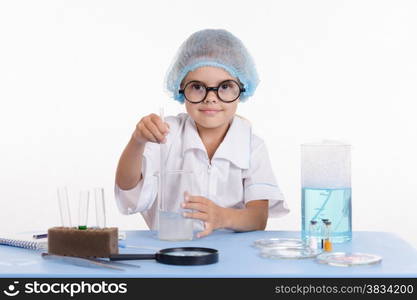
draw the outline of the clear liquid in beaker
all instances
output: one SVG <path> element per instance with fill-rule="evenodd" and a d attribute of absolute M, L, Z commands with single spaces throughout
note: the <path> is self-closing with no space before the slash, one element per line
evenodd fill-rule
<path fill-rule="evenodd" d="M 182 213 L 173 212 L 159 211 L 159 221 L 158 238 L 162 240 L 178 241 L 187 240 L 193 240 L 193 219 L 185 218 L 182 215 Z"/>
<path fill-rule="evenodd" d="M 327 219 L 332 222 L 331 240 L 335 243 L 342 243 L 351 240 L 352 236 L 351 203 L 351 188 L 336 188 L 332 189 L 314 188 L 302 188 L 302 238 L 305 242 L 309 236 L 309 225 L 311 220 L 316 220 L 318 225 L 322 227 L 322 219 Z"/>

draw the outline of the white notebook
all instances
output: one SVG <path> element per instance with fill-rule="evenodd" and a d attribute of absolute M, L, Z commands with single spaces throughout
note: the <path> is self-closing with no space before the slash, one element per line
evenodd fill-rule
<path fill-rule="evenodd" d="M 23 248 L 35 250 L 47 250 L 47 238 L 37 239 L 33 238 L 33 234 L 23 234 L 18 233 L 20 234 L 10 234 L 0 235 L 0 245 L 4 245 Z"/>

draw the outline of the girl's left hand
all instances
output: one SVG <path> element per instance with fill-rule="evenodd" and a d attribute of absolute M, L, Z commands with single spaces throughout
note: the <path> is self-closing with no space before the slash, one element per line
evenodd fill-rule
<path fill-rule="evenodd" d="M 198 196 L 193 196 L 185 192 L 185 202 L 182 203 L 182 208 L 187 209 L 195 210 L 195 212 L 185 212 L 183 217 L 198 219 L 203 221 L 205 225 L 205 230 L 197 234 L 197 237 L 200 238 L 206 236 L 210 234 L 215 230 L 224 227 L 223 223 L 224 221 L 223 214 L 224 208 L 217 205 L 212 201 L 204 197 Z"/>

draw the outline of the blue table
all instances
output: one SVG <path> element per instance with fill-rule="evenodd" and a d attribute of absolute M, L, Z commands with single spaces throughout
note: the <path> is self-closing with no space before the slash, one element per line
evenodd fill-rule
<path fill-rule="evenodd" d="M 323 277 L 417 277 L 417 250 L 394 234 L 381 232 L 354 232 L 352 242 L 334 245 L 334 251 L 351 251 L 377 254 L 383 257 L 382 263 L 374 265 L 351 267 L 335 267 L 319 264 L 312 259 L 295 260 L 289 259 L 276 260 L 263 258 L 258 255 L 259 250 L 251 246 L 252 242 L 258 239 L 276 237 L 286 237 L 299 238 L 299 232 L 291 231 L 261 231 L 238 233 L 222 230 L 215 233 L 205 238 L 184 242 L 170 242 L 158 240 L 155 231 L 126 231 L 127 235 L 126 243 L 129 245 L 155 247 L 160 249 L 172 247 L 197 246 L 215 248 L 219 250 L 219 262 L 215 264 L 202 266 L 181 266 L 165 265 L 152 260 L 131 261 L 119 262 L 127 265 L 122 271 L 100 268 L 91 268 L 67 264 L 62 262 L 50 261 L 42 259 L 39 252 L 7 246 L 0 246 L 0 277 L 36 277 L 40 278 L 79 277 L 89 278 L 96 277 L 116 278 L 121 277 L 212 277 L 254 277 L 277 278 L 306 277 L 310 278 Z M 123 248 L 120 253 L 152 253 L 152 251 Z"/>

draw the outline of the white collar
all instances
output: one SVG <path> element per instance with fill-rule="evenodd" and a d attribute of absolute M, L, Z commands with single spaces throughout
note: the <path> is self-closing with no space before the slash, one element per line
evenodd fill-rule
<path fill-rule="evenodd" d="M 237 166 L 242 169 L 248 169 L 249 167 L 250 158 L 251 126 L 247 121 L 235 116 L 223 140 L 216 151 L 212 159 L 213 160 L 219 158 L 228 160 Z M 184 130 L 183 154 L 190 149 L 198 149 L 207 152 L 198 132 L 194 121 L 188 114 Z"/>

